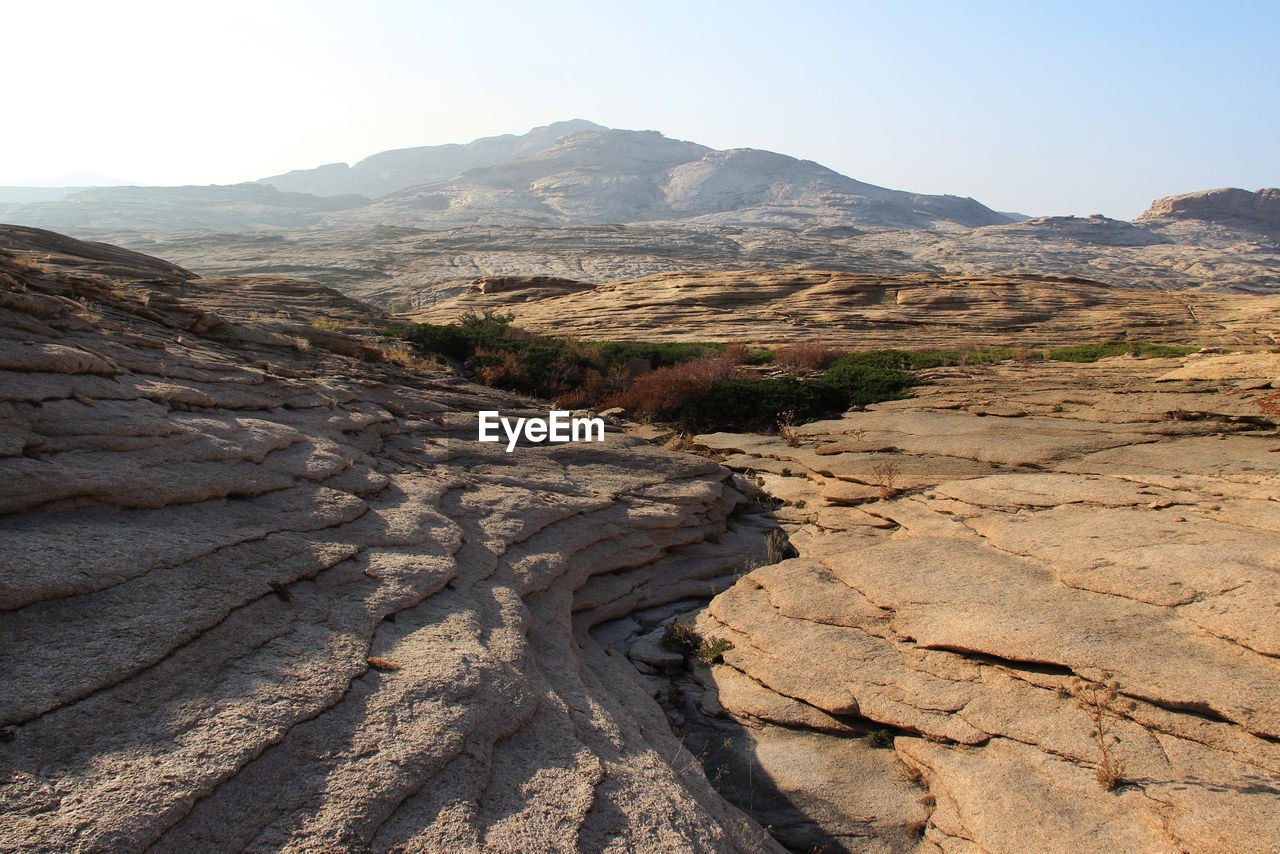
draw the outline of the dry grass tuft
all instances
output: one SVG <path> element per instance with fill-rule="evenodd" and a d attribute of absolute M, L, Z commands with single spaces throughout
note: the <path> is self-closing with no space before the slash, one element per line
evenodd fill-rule
<path fill-rule="evenodd" d="M 1115 723 L 1135 708 L 1135 702 L 1120 699 L 1119 683 L 1112 678 L 1112 674 L 1104 672 L 1101 683 L 1093 683 L 1079 678 L 1073 682 L 1070 690 L 1075 699 L 1075 704 L 1089 715 L 1092 725 L 1089 735 L 1097 747 L 1099 754 L 1099 760 L 1095 769 L 1095 777 L 1104 790 L 1111 791 L 1123 780 L 1124 764 L 1114 755 L 1114 750 L 1121 740 L 1113 731 Z"/>
<path fill-rule="evenodd" d="M 879 487 L 881 500 L 886 500 L 898 494 L 899 490 L 897 486 L 900 474 L 900 469 L 896 461 L 889 460 L 873 466 L 874 483 Z"/>
<path fill-rule="evenodd" d="M 792 548 L 785 534 L 779 529 L 773 529 L 766 538 L 766 553 L 768 566 L 786 559 Z"/>
<path fill-rule="evenodd" d="M 789 410 L 780 413 L 777 424 L 779 433 L 789 447 L 797 447 L 799 444 L 799 435 L 794 428 L 794 421 L 795 415 L 794 410 Z"/>

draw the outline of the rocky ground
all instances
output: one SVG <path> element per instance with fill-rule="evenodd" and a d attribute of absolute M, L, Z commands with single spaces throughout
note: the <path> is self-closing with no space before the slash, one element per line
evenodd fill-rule
<path fill-rule="evenodd" d="M 917 397 L 797 428 L 794 439 L 713 433 L 694 440 L 771 493 L 798 556 L 752 570 L 695 616 L 701 634 L 733 642 L 720 664 L 681 672 L 677 702 L 710 773 L 731 768 L 726 797 L 783 826 L 781 837 L 852 851 L 1039 852 L 1280 852 L 1280 634 L 1279 436 L 1258 428 L 1260 405 L 1280 371 L 1280 356 L 1195 355 L 1185 360 L 1110 359 L 1090 366 L 1009 363 L 972 372 L 942 369 Z M 1097 698 L 1110 768 L 1109 789 L 1098 780 L 1104 757 L 1090 710 L 1075 700 Z M 744 768 L 774 791 L 749 791 Z M 897 767 L 872 745 L 891 743 Z M 779 794 L 807 815 L 778 809 Z"/>
<path fill-rule="evenodd" d="M 0 657 L 7 687 L 0 699 L 0 851 L 740 851 L 777 850 L 754 822 L 719 798 L 679 743 L 628 663 L 592 642 L 590 626 L 638 610 L 723 589 L 760 550 L 767 521 L 747 514 L 728 471 L 707 459 L 671 454 L 613 430 L 603 444 L 520 447 L 513 455 L 474 441 L 477 408 L 527 413 L 533 404 L 414 367 L 370 333 L 379 316 L 330 290 L 282 279 L 202 280 L 153 258 L 12 229 L 0 236 L 0 509 Z"/>
<path fill-rule="evenodd" d="M 203 279 L 164 261 L 32 230 L 0 229 L 0 630 L 0 851 L 656 851 L 1249 852 L 1280 851 L 1279 513 L 1275 416 L 1264 412 L 1280 373 L 1280 357 L 1267 351 L 1074 365 L 1027 360 L 936 371 L 915 397 L 797 428 L 793 437 L 709 434 L 664 451 L 661 428 L 611 429 L 604 444 L 502 447 L 474 442 L 476 409 L 529 415 L 544 407 L 425 367 L 376 331 L 388 318 L 324 286 L 272 276 Z M 897 287 L 892 310 L 968 318 L 917 329 L 910 344 L 958 344 L 1019 305 L 1001 336 L 1044 322 L 1055 337 L 1099 320 L 1204 335 L 1191 343 L 1274 343 L 1275 328 L 1263 302 L 1240 298 L 1172 305 L 1089 302 L 1090 286 L 1067 282 L 1037 321 L 1032 284 Z M 732 646 L 710 665 L 663 646 L 664 627 L 677 618 Z M 866 311 L 867 341 L 889 340 L 888 289 Z M 799 289 L 782 273 L 769 287 L 814 293 L 850 283 L 824 275 Z M 760 309 L 735 310 L 722 287 L 727 330 Z M 1075 700 L 1093 700 L 1107 734 L 1090 736 L 1094 720 Z"/>
<path fill-rule="evenodd" d="M 1137 223 L 1090 217 L 1047 217 L 1017 224 L 988 226 L 958 232 L 917 229 L 862 229 L 833 222 L 808 228 L 786 227 L 764 223 L 656 222 L 547 226 L 473 225 L 431 231 L 388 220 L 376 224 L 285 230 L 136 229 L 61 226 L 79 236 L 113 243 L 174 260 L 207 275 L 276 273 L 315 279 L 382 306 L 408 301 L 419 308 L 454 294 L 479 277 L 552 275 L 599 285 L 673 272 L 799 269 L 875 274 L 926 273 L 935 276 L 1017 276 L 1027 274 L 1080 277 L 1115 287 L 1173 291 L 1219 291 L 1273 294 L 1280 290 L 1280 232 L 1273 215 L 1266 223 L 1158 218 Z"/>
<path fill-rule="evenodd" d="M 785 270 L 741 271 L 671 273 L 599 286 L 513 277 L 483 278 L 457 295 L 407 315 L 414 320 L 450 324 L 466 311 L 511 312 L 518 326 L 546 333 L 592 339 L 737 341 L 751 344 L 812 341 L 860 349 L 982 346 L 1030 348 L 1081 344 L 1110 338 L 1211 346 L 1275 346 L 1280 297 L 1119 289 L 1084 280 L 1025 275 L 981 277 L 916 274 L 890 275 Z"/>

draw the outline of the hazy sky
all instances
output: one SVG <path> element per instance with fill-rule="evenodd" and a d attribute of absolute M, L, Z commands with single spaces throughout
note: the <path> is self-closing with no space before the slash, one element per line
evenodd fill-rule
<path fill-rule="evenodd" d="M 339 160 L 350 162 L 388 148 L 457 142 L 577 117 L 620 128 L 652 129 L 719 148 L 758 147 L 811 159 L 858 179 L 898 189 L 972 196 L 994 208 L 1035 214 L 1096 212 L 1132 219 L 1155 197 L 1222 186 L 1280 186 L 1280 2 L 1070 2 L 695 2 L 329 2 L 325 0 L 220 0 L 216 2 L 47 2 L 8 4 L 0 66 L 7 84 L 7 116 L 0 134 L 0 185 L 86 171 L 151 184 L 235 182 Z"/>

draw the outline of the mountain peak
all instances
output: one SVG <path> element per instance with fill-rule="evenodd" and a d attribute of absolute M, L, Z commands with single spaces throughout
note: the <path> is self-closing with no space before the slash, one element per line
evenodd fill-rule
<path fill-rule="evenodd" d="M 283 191 L 308 193 L 319 196 L 333 196 L 353 194 L 376 198 L 413 186 L 447 180 L 469 169 L 493 165 L 546 150 L 566 136 L 609 130 L 603 126 L 584 119 L 571 119 L 536 127 L 522 135 L 508 134 L 476 139 L 469 143 L 414 147 L 384 151 L 370 156 L 351 166 L 344 163 L 328 164 L 311 169 L 298 170 L 261 179 L 258 183 L 271 185 Z"/>

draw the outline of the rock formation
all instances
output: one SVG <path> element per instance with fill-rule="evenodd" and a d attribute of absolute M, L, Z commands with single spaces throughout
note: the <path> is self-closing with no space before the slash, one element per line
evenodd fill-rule
<path fill-rule="evenodd" d="M 1276 474 L 1279 355 L 1268 352 L 1208 352 L 1167 360 L 1122 357 L 1087 365 L 1041 362 L 1030 349 L 1004 364 L 935 369 L 914 397 L 796 428 L 789 436 L 711 434 L 656 448 L 671 432 L 648 424 L 611 428 L 603 443 L 503 447 L 475 442 L 476 409 L 531 415 L 546 405 L 476 386 L 422 364 L 378 331 L 386 316 L 320 284 L 267 275 L 203 278 L 163 260 L 28 228 L 0 227 L 0 615 L 0 851 L 589 851 L 1078 852 L 1280 852 L 1280 638 L 1277 629 L 1280 476 Z M 467 299 L 473 308 L 519 306 L 577 332 L 586 313 L 611 338 L 628 312 L 642 337 L 730 337 L 793 341 L 789 329 L 867 345 L 1003 339 L 1057 343 L 1122 322 L 1141 334 L 1219 344 L 1274 344 L 1273 298 L 1127 291 L 1119 297 L 1088 281 L 1030 278 L 870 277 L 797 272 L 667 277 L 605 289 L 557 279 L 483 281 Z M 664 641 L 677 618 L 702 634 L 693 657 Z"/>
<path fill-rule="evenodd" d="M 0 705 L 0 851 L 331 851 L 778 850 L 752 821 L 720 799 L 673 735 L 629 664 L 594 645 L 588 628 L 638 609 L 725 589 L 762 542 L 761 522 L 743 513 L 727 470 L 704 458 L 674 455 L 613 430 L 604 443 L 521 447 L 513 454 L 474 441 L 477 408 L 527 413 L 534 404 L 405 364 L 406 356 L 374 335 L 377 313 L 324 287 L 278 278 L 202 279 L 158 260 L 28 229 L 0 230 L 0 522 L 0 648 L 6 687 Z"/>
<path fill-rule="evenodd" d="M 478 276 L 555 276 L 602 284 L 668 272 L 803 268 L 841 272 L 978 276 L 1031 274 L 1077 277 L 1126 288 L 1274 293 L 1280 289 L 1280 225 L 1275 190 L 1224 189 L 1160 199 L 1133 224 L 1101 217 L 1031 217 L 995 212 L 973 199 L 887 189 L 848 177 L 816 163 L 758 149 L 717 150 L 650 131 L 615 130 L 577 119 L 463 144 L 384 151 L 353 165 L 331 164 L 228 187 L 111 187 L 42 194 L 36 202 L 26 190 L 0 204 L 0 220 L 58 229 L 166 257 L 207 275 L 278 273 L 315 279 L 378 305 L 439 300 Z"/>
<path fill-rule="evenodd" d="M 1280 189 L 1263 189 L 1252 193 L 1236 188 L 1224 188 L 1215 190 L 1177 195 L 1156 200 L 1147 211 L 1138 218 L 1138 222 L 1157 222 L 1169 220 L 1193 220 L 1239 226 L 1245 228 L 1275 234 L 1280 223 Z"/>
<path fill-rule="evenodd" d="M 671 273 L 594 287 L 550 288 L 540 280 L 504 278 L 501 289 L 489 288 L 483 278 L 457 294 L 411 314 L 414 319 L 447 324 L 466 311 L 512 312 L 517 325 L 547 333 L 598 339 L 647 340 L 723 340 L 757 344 L 809 340 L 856 348 L 991 346 L 1039 347 L 1069 345 L 1111 338 L 1216 346 L 1272 346 L 1277 344 L 1280 297 L 1119 289 L 1084 280 L 1029 275 L 978 277 L 913 274 L 878 275 L 793 270 Z"/>
<path fill-rule="evenodd" d="M 1280 635 L 1277 630 L 1280 477 L 1274 462 L 1280 441 L 1254 428 L 1280 369 L 1273 353 L 1145 361 L 1124 357 L 1088 366 L 1011 363 L 970 373 L 945 368 L 918 397 L 799 427 L 800 439 L 722 434 L 695 437 L 784 501 L 778 511 L 799 557 L 754 570 L 713 601 L 696 621 L 703 634 L 732 641 L 723 662 L 699 675 L 707 693 L 690 704 L 746 724 L 761 775 L 771 775 L 822 805 L 828 831 L 861 841 L 855 850 L 898 850 L 885 835 L 878 849 L 861 836 L 876 828 L 867 801 L 883 803 L 880 814 L 904 815 L 924 804 L 921 850 L 953 852 L 1280 852 Z M 872 780 L 863 799 L 842 789 L 867 761 L 822 762 L 809 758 L 849 754 L 851 736 L 879 732 L 928 794 Z M 1097 699 L 1106 732 L 1095 736 L 1090 700 Z M 712 716 L 701 727 L 733 731 Z M 796 730 L 825 745 L 797 744 Z"/>

